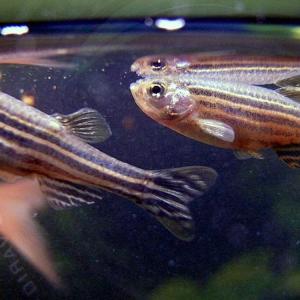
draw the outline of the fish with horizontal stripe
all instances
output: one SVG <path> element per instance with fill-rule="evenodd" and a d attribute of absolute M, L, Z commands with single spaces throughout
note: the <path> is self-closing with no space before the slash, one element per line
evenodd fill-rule
<path fill-rule="evenodd" d="M 120 161 L 100 151 L 86 142 L 94 143 L 107 138 L 111 133 L 110 129 L 99 113 L 91 109 L 84 109 L 69 115 L 56 114 L 52 116 L 46 114 L 0 91 L 0 160 L 1 164 L 0 177 L 5 181 L 10 183 L 12 188 L 18 184 L 23 188 L 39 190 L 39 194 L 49 202 L 51 206 L 58 209 L 86 204 L 90 204 L 102 199 L 102 189 L 128 198 L 155 217 L 162 225 L 177 237 L 184 240 L 192 240 L 194 233 L 193 219 L 188 206 L 189 202 L 201 195 L 213 185 L 218 174 L 211 168 L 202 166 L 193 166 L 173 169 L 159 170 L 145 170 Z M 23 254 L 54 284 L 58 284 L 58 277 L 50 266 L 49 259 L 45 253 L 41 238 L 32 245 L 29 241 Z M 22 251 L 23 247 L 18 240 L 10 239 L 11 235 L 6 233 L 7 238 L 13 242 L 16 247 Z M 30 210 L 37 205 L 30 202 Z M 19 183 L 23 178 L 27 180 L 24 184 Z M 31 229 L 34 228 L 34 223 L 30 221 Z M 0 232 L 5 232 L 0 223 Z M 24 227 L 20 219 L 20 230 Z M 33 252 L 34 246 L 39 252 Z M 20 232 L 21 239 L 24 232 Z M 28 198 L 28 193 L 24 193 Z"/>
<path fill-rule="evenodd" d="M 192 78 L 175 81 L 173 76 L 166 76 L 162 78 L 155 76 L 150 76 L 131 84 L 131 91 L 136 103 L 145 113 L 156 121 L 188 137 L 214 146 L 232 149 L 261 159 L 260 151 L 266 148 L 274 148 L 282 160 L 286 161 L 291 167 L 298 167 L 300 159 L 298 155 L 300 149 L 295 146 L 300 144 L 300 104 L 273 90 L 262 87 L 250 85 L 245 83 Z M 293 156 L 293 163 L 290 162 Z"/>
<path fill-rule="evenodd" d="M 225 52 L 210 52 L 187 54 L 152 55 L 139 58 L 131 65 L 131 70 L 135 72 L 140 76 L 146 77 L 151 76 L 174 76 L 175 81 L 182 80 L 188 80 L 192 78 L 218 80 L 236 82 L 259 85 L 271 84 L 275 84 L 281 80 L 300 75 L 300 61 L 299 57 L 252 55 L 229 53 Z"/>

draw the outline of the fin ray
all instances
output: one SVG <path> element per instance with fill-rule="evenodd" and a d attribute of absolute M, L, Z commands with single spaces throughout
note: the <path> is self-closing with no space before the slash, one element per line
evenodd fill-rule
<path fill-rule="evenodd" d="M 103 142 L 112 135 L 111 130 L 109 126 L 105 120 L 100 113 L 95 110 L 87 108 L 83 108 L 78 111 L 68 115 L 58 114 L 58 113 L 51 115 L 54 117 L 66 128 L 73 134 L 82 140 L 87 143 L 93 144 Z"/>
<path fill-rule="evenodd" d="M 102 200 L 102 192 L 95 188 L 60 180 L 57 180 L 42 176 L 44 177 L 39 177 L 39 182 L 41 187 L 41 191 L 46 195 L 46 199 L 51 207 L 55 209 L 62 209 L 72 207 L 77 207 L 83 205 L 91 205 L 97 201 Z"/>
<path fill-rule="evenodd" d="M 199 120 L 199 125 L 202 130 L 206 133 L 217 138 L 226 142 L 233 142 L 235 138 L 235 135 L 234 131 L 232 127 L 220 121 L 208 119 L 203 119 Z"/>
<path fill-rule="evenodd" d="M 192 200 L 198 196 L 200 196 L 212 186 L 216 180 L 217 174 L 212 168 L 197 166 L 188 167 L 155 171 L 151 171 L 153 175 L 153 183 L 149 185 L 152 192 L 145 195 L 144 196 L 140 205 L 151 214 L 167 229 L 174 235 L 180 239 L 189 241 L 193 239 L 194 235 L 194 225 L 192 216 L 188 205 Z"/>

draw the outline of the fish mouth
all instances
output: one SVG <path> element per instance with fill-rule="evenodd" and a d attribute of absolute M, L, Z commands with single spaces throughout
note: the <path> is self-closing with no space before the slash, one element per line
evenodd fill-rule
<path fill-rule="evenodd" d="M 131 66 L 131 71 L 133 72 L 137 72 L 138 74 L 138 68 L 139 70 L 138 65 L 137 63 L 133 63 Z"/>
<path fill-rule="evenodd" d="M 144 75 L 141 70 L 140 64 L 136 62 L 134 62 L 131 66 L 130 68 L 131 72 L 135 72 L 138 76 L 140 76 L 144 77 Z"/>
<path fill-rule="evenodd" d="M 142 81 L 142 79 L 140 79 L 135 82 L 130 84 L 130 88 L 132 95 L 136 95 L 138 91 L 140 85 Z"/>
<path fill-rule="evenodd" d="M 137 86 L 138 86 L 137 82 L 132 83 L 130 85 L 130 89 L 132 94 L 135 95 L 135 94 L 137 90 Z"/>

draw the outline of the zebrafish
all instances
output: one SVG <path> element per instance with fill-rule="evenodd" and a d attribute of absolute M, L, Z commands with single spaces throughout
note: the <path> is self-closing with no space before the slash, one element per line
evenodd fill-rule
<path fill-rule="evenodd" d="M 43 203 L 47 202 L 55 208 L 61 208 L 89 204 L 102 199 L 101 189 L 126 197 L 155 217 L 163 226 L 180 239 L 189 240 L 193 238 L 193 220 L 188 205 L 191 200 L 201 195 L 213 185 L 216 179 L 217 173 L 209 167 L 195 166 L 162 170 L 146 170 L 129 165 L 103 153 L 88 144 L 102 141 L 109 137 L 111 133 L 108 125 L 97 111 L 86 108 L 69 115 L 55 114 L 50 116 L 0 91 L 0 159 L 1 163 L 0 176 L 6 183 L 0 187 L 0 194 L 4 196 L 0 200 L 0 231 L 9 240 L 54 284 L 58 284 L 59 280 L 45 247 L 42 239 L 31 217 L 33 211 L 41 208 Z M 6 205 L 6 209 L 2 211 L 2 201 Z M 1 192 L 6 189 L 5 194 Z M 6 192 L 11 189 L 11 193 Z"/>
<path fill-rule="evenodd" d="M 228 81 L 259 85 L 273 84 L 280 85 L 280 81 L 291 77 L 300 76 L 300 58 L 296 57 L 270 56 L 237 55 L 231 54 L 219 55 L 221 54 L 195 53 L 197 54 L 177 55 L 157 55 L 141 57 L 134 62 L 131 66 L 131 70 L 139 75 L 144 77 L 151 76 L 174 76 L 174 80 L 178 81 L 183 80 L 204 79 Z"/>
<path fill-rule="evenodd" d="M 191 138 L 211 145 L 235 150 L 237 157 L 243 159 L 251 157 L 262 158 L 261 150 L 272 147 L 277 153 L 280 159 L 286 162 L 291 167 L 300 168 L 300 104 L 282 94 L 282 87 L 279 92 L 262 87 L 239 83 L 201 79 L 187 81 L 183 83 L 174 81 L 174 76 L 165 76 L 164 79 L 154 78 L 141 79 L 131 84 L 130 88 L 135 101 L 144 113 L 161 124 Z M 294 93 L 298 87 L 293 87 Z"/>

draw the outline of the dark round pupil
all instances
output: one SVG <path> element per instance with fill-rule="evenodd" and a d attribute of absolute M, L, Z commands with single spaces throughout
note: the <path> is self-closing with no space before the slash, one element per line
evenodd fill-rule
<path fill-rule="evenodd" d="M 153 61 L 151 64 L 153 70 L 156 71 L 161 70 L 164 66 L 164 65 L 161 60 L 156 60 L 158 61 Z"/>
<path fill-rule="evenodd" d="M 161 95 L 164 93 L 164 89 L 162 85 L 158 84 L 156 84 L 152 86 L 150 90 L 152 96 L 157 97 L 163 96 Z"/>

